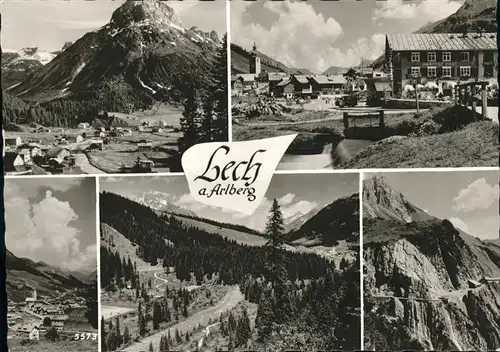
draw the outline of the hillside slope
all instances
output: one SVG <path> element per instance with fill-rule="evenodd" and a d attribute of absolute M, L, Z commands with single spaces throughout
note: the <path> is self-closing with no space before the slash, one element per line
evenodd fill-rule
<path fill-rule="evenodd" d="M 496 32 L 497 28 L 496 19 L 496 0 L 466 0 L 464 4 L 457 10 L 457 12 L 444 19 L 424 26 L 417 31 L 417 33 L 441 33 L 460 32 L 464 29 L 469 28 L 473 30 L 478 30 L 483 29 L 487 32 Z"/>
<path fill-rule="evenodd" d="M 237 44 L 231 43 L 231 74 L 241 74 L 250 72 L 250 67 L 249 63 L 252 54 Z M 272 58 L 258 51 L 257 51 L 259 56 L 261 59 L 261 70 L 269 72 L 286 72 L 290 74 L 312 74 L 312 72 L 306 69 L 289 68 L 284 64 L 279 61 Z"/>
<path fill-rule="evenodd" d="M 359 240 L 359 194 L 353 194 L 353 195 L 341 198 L 336 200 L 322 209 L 309 219 L 297 230 L 290 232 L 286 237 L 290 242 L 301 243 L 305 240 L 311 241 L 315 245 L 319 245 L 328 247 L 337 245 L 339 241 L 345 241 L 355 243 Z"/>
<path fill-rule="evenodd" d="M 384 182 L 371 182 L 380 198 L 369 197 L 364 199 L 372 210 L 386 205 L 386 211 L 373 214 L 365 213 L 363 234 L 365 291 L 365 345 L 366 349 L 387 350 L 414 349 L 421 350 L 494 350 L 500 347 L 500 282 L 481 282 L 482 278 L 500 278 L 500 247 L 491 243 L 483 242 L 457 229 L 448 221 L 428 216 L 424 218 L 417 216 L 415 221 L 408 222 L 402 217 L 398 219 L 394 215 L 396 209 L 399 214 L 420 214 L 417 208 L 401 201 L 404 197 L 391 189 Z"/>
<path fill-rule="evenodd" d="M 53 297 L 60 293 L 73 288 L 85 288 L 88 283 L 92 281 L 91 279 L 96 280 L 96 276 L 91 278 L 89 274 L 76 274 L 67 272 L 53 267 L 41 262 L 38 263 L 26 258 L 20 258 L 16 256 L 7 249 L 6 254 L 7 286 L 7 293 L 10 300 L 17 301 L 23 301 L 27 297 L 31 297 L 33 288 L 37 289 L 39 294 Z M 80 279 L 75 276 L 81 276 Z M 88 279 L 87 283 L 84 278 Z"/>

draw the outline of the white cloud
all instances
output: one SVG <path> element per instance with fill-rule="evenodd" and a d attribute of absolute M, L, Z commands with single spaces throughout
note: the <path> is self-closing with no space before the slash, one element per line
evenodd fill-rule
<path fill-rule="evenodd" d="M 453 210 L 457 212 L 467 212 L 482 209 L 486 209 L 499 200 L 499 184 L 489 185 L 485 179 L 481 178 L 471 183 L 466 189 L 462 189 L 453 201 Z"/>
<path fill-rule="evenodd" d="M 6 247 L 18 256 L 30 258 L 35 261 L 41 261 L 60 268 L 72 270 L 88 269 L 91 264 L 96 264 L 96 247 L 81 249 L 79 239 L 80 231 L 70 223 L 79 218 L 68 202 L 61 201 L 54 197 L 51 191 L 46 191 L 45 198 L 36 204 L 31 204 L 28 198 L 23 195 L 20 188 L 11 184 L 6 192 L 5 205 L 6 233 Z"/>
<path fill-rule="evenodd" d="M 418 4 L 409 1 L 401 0 L 392 0 L 390 1 L 377 2 L 377 7 L 374 11 L 372 16 L 374 21 L 379 21 L 384 19 L 404 21 L 411 20 L 417 20 L 422 22 L 423 24 L 440 20 L 454 13 L 459 9 L 463 2 L 464 1 L 448 0 L 425 0 Z"/>
<path fill-rule="evenodd" d="M 362 57 L 371 59 L 380 55 L 383 49 L 383 41 L 380 33 L 367 38 L 360 38 L 348 50 L 340 50 L 334 43 L 342 36 L 343 30 L 339 23 L 333 18 L 325 18 L 321 13 L 317 13 L 311 5 L 304 2 L 274 2 L 270 1 L 264 3 L 264 7 L 279 17 L 269 29 L 255 23 L 243 24 L 243 15 L 252 2 L 231 2 L 231 41 L 249 50 L 255 40 L 258 50 L 290 67 L 309 69 L 319 74 L 331 66 L 345 66 L 358 65 Z"/>
<path fill-rule="evenodd" d="M 456 218 L 456 217 L 454 218 L 450 218 L 449 221 L 457 228 L 462 230 L 463 231 L 467 233 L 469 233 L 469 228 L 460 218 Z"/>

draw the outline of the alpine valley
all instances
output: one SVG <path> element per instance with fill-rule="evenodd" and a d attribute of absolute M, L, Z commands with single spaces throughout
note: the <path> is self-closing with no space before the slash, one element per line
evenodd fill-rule
<path fill-rule="evenodd" d="M 365 349 L 370 350 L 497 350 L 500 346 L 500 244 L 499 240 L 483 241 L 454 227 L 450 221 L 437 218 L 410 203 L 404 196 L 391 188 L 383 177 L 377 176 L 364 182 L 363 201 L 363 234 L 365 298 Z"/>
<path fill-rule="evenodd" d="M 158 102 L 178 106 L 193 90 L 202 94 L 214 85 L 213 78 L 216 67 L 218 49 L 224 44 L 215 32 L 204 32 L 195 27 L 185 29 L 172 8 L 164 2 L 152 0 L 138 1 L 127 1 L 114 11 L 109 22 L 97 30 L 87 33 L 73 43 L 66 43 L 60 52 L 46 53 L 40 48 L 29 48 L 13 53 L 9 52 L 2 55 L 2 73 L 8 75 L 3 87 L 4 99 L 3 112 L 6 123 L 38 122 L 48 126 L 74 126 L 82 122 L 92 122 L 100 111 L 129 113 L 141 109 L 148 109 Z"/>

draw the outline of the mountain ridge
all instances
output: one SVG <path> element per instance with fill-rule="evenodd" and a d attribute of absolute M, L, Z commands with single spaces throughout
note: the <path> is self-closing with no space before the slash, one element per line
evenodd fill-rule
<path fill-rule="evenodd" d="M 204 32 L 195 27 L 187 29 L 182 26 L 173 9 L 165 3 L 152 0 L 138 1 L 127 1 L 114 11 L 109 23 L 95 31 L 87 33 L 70 45 L 66 44 L 66 48 L 47 64 L 37 69 L 19 84 L 9 89 L 8 93 L 29 102 L 60 111 L 60 105 L 71 107 L 70 112 L 64 112 L 64 116 L 58 116 L 59 120 L 71 124 L 92 119 L 99 110 L 124 112 L 149 107 L 156 101 L 169 102 L 178 102 L 185 98 L 187 92 L 193 89 L 202 92 L 208 88 L 221 41 L 215 32 Z"/>
<path fill-rule="evenodd" d="M 493 350 L 500 347 L 500 325 L 497 321 L 500 311 L 500 307 L 497 303 L 500 299 L 500 282 L 482 282 L 483 277 L 500 277 L 500 246 L 483 241 L 455 228 L 449 220 L 436 218 L 430 215 L 422 216 L 420 209 L 407 202 L 403 195 L 389 188 L 388 184 L 376 179 L 364 200 L 368 209 L 378 209 L 376 213 L 364 212 L 363 226 L 366 333 L 365 346 L 370 349 L 465 350 Z M 382 301 L 372 297 L 386 297 Z M 379 209 L 385 206 L 385 212 Z"/>

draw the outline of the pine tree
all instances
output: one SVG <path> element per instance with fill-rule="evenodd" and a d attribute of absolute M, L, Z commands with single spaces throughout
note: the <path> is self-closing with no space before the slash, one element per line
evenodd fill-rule
<path fill-rule="evenodd" d="M 200 110 L 199 103 L 196 90 L 192 88 L 188 90 L 188 94 L 186 99 L 184 103 L 184 109 L 182 116 L 180 120 L 181 128 L 183 135 L 179 140 L 179 149 L 181 154 L 192 146 L 200 142 L 201 138 L 200 136 L 201 132 L 201 123 L 202 115 Z"/>
<path fill-rule="evenodd" d="M 162 319 L 161 307 L 160 306 L 158 302 L 155 302 L 153 308 L 153 329 L 157 330 Z"/>
<path fill-rule="evenodd" d="M 124 343 L 127 344 L 130 340 L 131 338 L 129 330 L 127 326 L 126 326 L 124 330 L 123 337 Z"/>
<path fill-rule="evenodd" d="M 280 248 L 284 242 L 283 237 L 284 233 L 283 220 L 283 216 L 277 199 L 274 199 L 270 210 L 270 214 L 267 221 L 264 235 L 268 240 L 266 244 L 267 246 L 271 246 L 274 250 Z"/>
<path fill-rule="evenodd" d="M 222 43 L 217 52 L 217 59 L 214 68 L 213 87 L 211 88 L 215 120 L 212 124 L 212 131 L 211 140 L 218 141 L 224 141 L 228 140 L 228 128 L 227 130 L 229 109 L 228 108 L 228 83 L 227 68 L 227 34 L 225 34 L 222 39 Z"/>
<path fill-rule="evenodd" d="M 150 352 L 154 352 L 154 350 L 152 342 L 150 342 L 149 351 Z"/>

